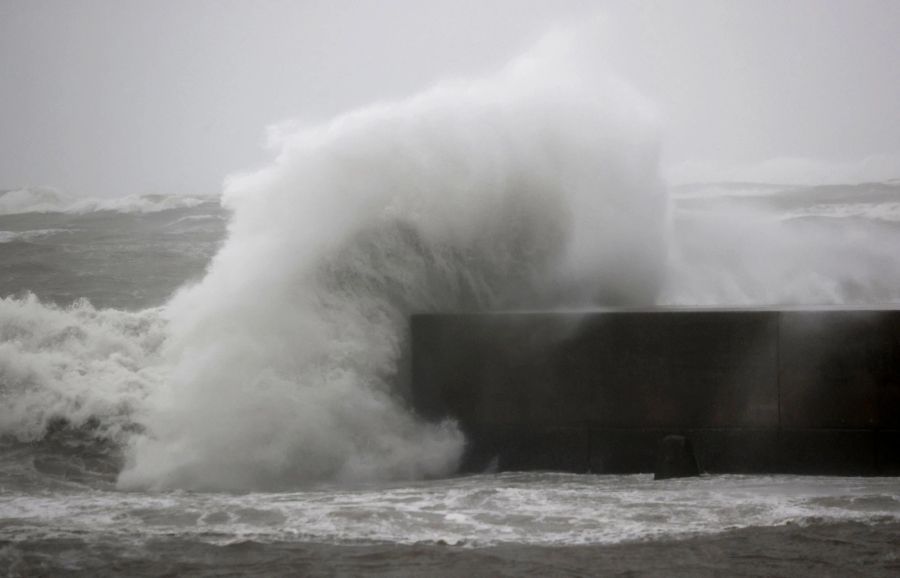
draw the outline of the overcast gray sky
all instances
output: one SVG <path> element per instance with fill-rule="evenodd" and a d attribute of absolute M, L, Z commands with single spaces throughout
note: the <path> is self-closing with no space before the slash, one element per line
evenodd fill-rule
<path fill-rule="evenodd" d="M 866 157 L 900 155 L 900 2 L 889 0 L 697 0 L 691 1 L 437 0 L 0 0 L 0 189 L 32 185 L 53 186 L 75 194 L 103 196 L 155 192 L 218 192 L 225 175 L 263 164 L 272 155 L 262 147 L 266 125 L 289 118 L 317 121 L 372 101 L 406 96 L 446 76 L 485 75 L 524 50 L 556 22 L 578 21 L 602 8 L 607 22 L 602 43 L 607 61 L 658 105 L 664 118 L 666 163 L 673 166 L 728 167 L 793 156 L 846 166 Z"/>

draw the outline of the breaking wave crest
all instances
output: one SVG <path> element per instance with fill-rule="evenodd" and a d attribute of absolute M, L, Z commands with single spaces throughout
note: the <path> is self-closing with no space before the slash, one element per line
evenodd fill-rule
<path fill-rule="evenodd" d="M 163 379 L 159 358 L 160 348 L 165 338 L 165 323 L 155 308 L 136 313 L 107 309 L 99 310 L 82 300 L 67 308 L 41 304 L 33 295 L 20 298 L 0 298 L 0 436 L 25 441 L 39 440 L 50 430 L 63 424 L 74 429 L 88 427 L 95 438 L 122 443 L 134 430 L 145 398 Z"/>

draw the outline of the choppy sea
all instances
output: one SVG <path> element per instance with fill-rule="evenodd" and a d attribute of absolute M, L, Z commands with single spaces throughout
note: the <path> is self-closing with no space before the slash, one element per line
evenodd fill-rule
<path fill-rule="evenodd" d="M 900 576 L 900 479 L 705 474 L 695 479 L 653 481 L 651 475 L 576 475 L 546 472 L 498 473 L 408 481 L 308 481 L 289 491 L 208 491 L 123 489 L 116 481 L 128 458 L 128 440 L 142 431 L 140 405 L 152 376 L 153 352 L 165 338 L 158 315 L 176 289 L 200 279 L 225 238 L 230 214 L 212 197 L 152 197 L 64 206 L 0 199 L 0 343 L 0 574 L 12 576 L 196 575 L 579 576 Z M 873 256 L 863 248 L 877 235 L 879 250 L 898 253 L 900 242 L 900 183 L 801 188 L 737 184 L 683 187 L 674 191 L 672 212 L 682 281 L 664 290 L 663 298 L 676 303 L 694 287 L 722 274 L 720 250 L 739 255 L 740 240 L 711 252 L 697 232 L 723 222 L 719 215 L 765 209 L 772 227 L 810 231 L 809 235 L 844 239 L 836 250 Z M 898 273 L 882 275 L 854 270 L 854 276 L 832 276 L 843 297 L 865 301 L 873 278 L 892 284 Z M 821 255 L 810 254 L 810 270 L 824 278 L 831 272 Z M 896 264 L 876 251 L 873 263 Z M 92 398 L 91 387 L 107 389 Z"/>

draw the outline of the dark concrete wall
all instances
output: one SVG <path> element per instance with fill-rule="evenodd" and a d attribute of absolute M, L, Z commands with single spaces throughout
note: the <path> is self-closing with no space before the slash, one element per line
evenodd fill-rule
<path fill-rule="evenodd" d="M 652 471 L 659 439 L 674 432 L 691 437 L 703 469 L 712 472 L 786 472 L 828 474 L 900 474 L 900 311 L 798 311 L 666 310 L 583 313 L 541 313 L 466 315 L 417 315 L 412 317 L 412 398 L 415 409 L 426 418 L 456 417 L 469 439 L 464 468 L 473 472 L 494 463 L 501 469 L 541 469 L 619 473 Z"/>

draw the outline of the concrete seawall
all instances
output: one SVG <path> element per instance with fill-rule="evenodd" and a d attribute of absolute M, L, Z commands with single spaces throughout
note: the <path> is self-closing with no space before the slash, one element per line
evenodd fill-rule
<path fill-rule="evenodd" d="M 412 316 L 412 404 L 418 413 L 429 419 L 456 417 L 469 440 L 463 468 L 472 472 L 495 466 L 502 470 L 546 469 L 577 472 L 622 473 L 653 471 L 659 440 L 667 434 L 684 434 L 692 440 L 702 469 L 709 472 L 869 475 L 900 475 L 900 311 L 844 310 L 664 310 L 575 313 L 529 313 L 421 315 Z"/>

